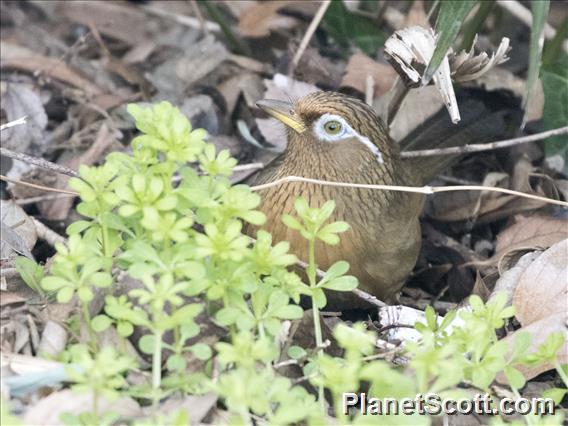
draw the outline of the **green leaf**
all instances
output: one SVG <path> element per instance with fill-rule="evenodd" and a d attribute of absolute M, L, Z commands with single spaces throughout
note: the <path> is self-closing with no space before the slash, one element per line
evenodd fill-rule
<path fill-rule="evenodd" d="M 345 274 L 349 269 L 349 263 L 346 261 L 338 261 L 331 265 L 326 272 L 325 277 L 327 279 L 329 279 L 336 278 Z"/>
<path fill-rule="evenodd" d="M 17 271 L 20 275 L 24 282 L 33 290 L 37 293 L 43 296 L 44 292 L 41 286 L 41 281 L 43 278 L 43 268 L 34 261 L 28 258 L 23 256 L 19 256 L 15 262 L 15 266 Z"/>
<path fill-rule="evenodd" d="M 141 351 L 146 354 L 153 354 L 154 348 L 154 344 L 155 336 L 150 334 L 142 336 L 138 343 L 138 345 Z"/>
<path fill-rule="evenodd" d="M 290 346 L 287 351 L 288 355 L 289 356 L 294 359 L 299 359 L 304 358 L 307 354 L 307 352 L 302 347 L 298 346 Z"/>
<path fill-rule="evenodd" d="M 423 77 L 422 84 L 425 85 L 429 82 L 439 67 L 443 59 L 447 53 L 453 42 L 456 38 L 465 18 L 476 3 L 476 0 L 446 0 L 441 3 L 440 10 L 436 21 L 435 32 L 437 36 L 436 41 L 436 47 Z"/>
<path fill-rule="evenodd" d="M 520 389 L 525 386 L 526 381 L 522 373 L 518 370 L 510 366 L 506 366 L 504 370 L 505 375 L 508 381 L 510 386 L 515 389 Z"/>
<path fill-rule="evenodd" d="M 282 218 L 282 222 L 289 228 L 291 229 L 298 230 L 298 231 L 303 229 L 303 227 L 299 221 L 293 217 L 289 215 L 285 214 Z"/>
<path fill-rule="evenodd" d="M 57 301 L 60 303 L 66 303 L 70 301 L 73 296 L 75 290 L 71 287 L 63 287 L 58 291 L 57 296 Z"/>
<path fill-rule="evenodd" d="M 346 46 L 352 43 L 369 55 L 375 56 L 386 40 L 386 36 L 371 19 L 351 13 L 345 6 L 342 0 L 333 0 L 324 17 L 323 24 L 326 31 L 342 46 Z"/>
<path fill-rule="evenodd" d="M 191 352 L 199 359 L 203 361 L 207 360 L 211 358 L 212 354 L 211 348 L 207 345 L 203 343 L 198 343 L 192 346 L 191 347 Z"/>
<path fill-rule="evenodd" d="M 66 232 L 69 235 L 77 234 L 82 232 L 92 226 L 93 224 L 92 222 L 81 220 L 74 222 L 67 227 Z"/>
<path fill-rule="evenodd" d="M 216 313 L 215 317 L 219 324 L 225 326 L 233 324 L 236 321 L 240 314 L 239 310 L 234 308 L 228 307 L 220 310 Z"/>
<path fill-rule="evenodd" d="M 525 109 L 525 118 L 526 116 L 526 107 L 531 100 L 531 96 L 538 76 L 541 64 L 541 60 L 544 37 L 543 31 L 546 20 L 548 14 L 550 1 L 548 0 L 531 1 L 532 21 L 529 54 L 529 67 L 527 77 L 527 86 L 525 96 L 523 101 L 523 105 Z"/>
<path fill-rule="evenodd" d="M 564 396 L 568 394 L 568 389 L 564 388 L 551 388 L 544 391 L 542 396 L 545 398 L 549 398 L 553 400 L 556 404 L 560 404 L 560 403 L 564 397 Z"/>
<path fill-rule="evenodd" d="M 125 321 L 119 321 L 117 324 L 117 331 L 119 335 L 123 337 L 127 337 L 131 335 L 133 333 L 134 329 L 132 323 Z"/>
<path fill-rule="evenodd" d="M 287 305 L 277 309 L 273 313 L 275 317 L 283 319 L 297 319 L 302 318 L 304 310 L 300 306 L 294 305 Z"/>
<path fill-rule="evenodd" d="M 112 323 L 112 321 L 108 316 L 104 315 L 98 315 L 92 319 L 91 324 L 92 329 L 96 332 L 101 332 L 107 329 Z"/>
<path fill-rule="evenodd" d="M 166 365 L 169 371 L 178 371 L 180 372 L 185 369 L 186 365 L 186 361 L 183 357 L 183 356 L 178 354 L 174 354 L 170 356 L 169 355 Z"/>
<path fill-rule="evenodd" d="M 566 126 L 568 122 L 568 57 L 564 54 L 560 61 L 556 64 L 547 67 L 541 70 L 540 76 L 542 81 L 545 101 L 544 103 L 543 120 L 545 129 L 548 130 Z M 545 153 L 547 158 L 558 155 L 564 160 L 564 165 L 563 172 L 568 174 L 568 134 L 548 138 L 545 142 Z"/>
<path fill-rule="evenodd" d="M 532 338 L 530 334 L 526 331 L 523 331 L 516 333 L 517 335 L 513 343 L 513 349 L 511 355 L 511 360 L 516 360 L 524 356 L 527 352 L 531 345 Z"/>
<path fill-rule="evenodd" d="M 323 284 L 322 287 L 330 290 L 341 291 L 350 291 L 357 287 L 359 281 L 353 276 L 342 276 L 331 280 Z"/>

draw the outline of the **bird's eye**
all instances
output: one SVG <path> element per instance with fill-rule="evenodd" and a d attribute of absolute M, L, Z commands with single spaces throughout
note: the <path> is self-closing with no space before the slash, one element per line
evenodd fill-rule
<path fill-rule="evenodd" d="M 339 121 L 333 120 L 329 120 L 331 121 L 326 122 L 323 127 L 326 133 L 330 135 L 335 135 L 339 134 L 342 130 L 342 125 Z"/>

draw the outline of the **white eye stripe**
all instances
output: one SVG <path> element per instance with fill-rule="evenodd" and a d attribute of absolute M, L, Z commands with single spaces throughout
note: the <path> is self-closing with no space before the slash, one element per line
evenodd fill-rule
<path fill-rule="evenodd" d="M 368 138 L 359 134 L 349 125 L 345 119 L 337 115 L 326 113 L 321 116 L 313 125 L 313 131 L 316 137 L 321 140 L 327 142 L 335 142 L 350 137 L 355 137 L 367 147 L 373 154 L 379 163 L 384 163 L 382 155 L 377 146 L 371 142 Z M 342 127 L 342 131 L 334 135 L 331 135 L 325 131 L 324 126 L 328 121 L 336 121 L 340 123 Z"/>

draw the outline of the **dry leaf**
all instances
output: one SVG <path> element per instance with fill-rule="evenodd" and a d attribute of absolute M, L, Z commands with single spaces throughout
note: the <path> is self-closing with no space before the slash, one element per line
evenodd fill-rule
<path fill-rule="evenodd" d="M 527 267 L 519 279 L 518 285 L 513 295 L 513 305 L 516 310 L 516 317 L 523 326 L 530 324 L 556 313 L 561 313 L 565 315 L 568 310 L 568 239 L 564 239 L 552 246 Z"/>
<path fill-rule="evenodd" d="M 458 54 L 450 53 L 449 58 L 452 79 L 457 82 L 463 82 L 475 80 L 482 76 L 495 67 L 509 60 L 506 55 L 510 49 L 508 38 L 504 37 L 501 42 L 496 52 L 493 52 L 490 59 L 485 51 L 475 56 L 474 48 L 477 41 L 477 34 L 469 52 L 462 51 Z"/>
<path fill-rule="evenodd" d="M 68 337 L 67 329 L 65 328 L 57 322 L 50 320 L 48 320 L 45 325 L 38 348 L 38 354 L 55 358 L 65 349 Z"/>
<path fill-rule="evenodd" d="M 496 252 L 494 257 L 500 259 L 505 253 L 509 251 L 527 248 L 547 248 L 556 243 L 564 239 L 568 238 L 568 220 L 539 216 L 525 217 L 520 215 L 515 217 L 516 223 L 510 226 L 498 234 L 496 240 Z"/>
<path fill-rule="evenodd" d="M 356 53 L 350 58 L 346 68 L 346 72 L 341 82 L 340 86 L 347 86 L 352 87 L 363 93 L 366 93 L 366 80 L 367 76 L 372 76 L 374 83 L 374 98 L 377 98 L 385 94 L 391 87 L 397 75 L 395 70 L 389 65 L 380 63 L 361 53 Z"/>
<path fill-rule="evenodd" d="M 34 90 L 32 86 L 20 83 L 16 83 L 6 82 L 6 89 L 2 94 L 0 101 L 0 107 L 6 114 L 6 118 L 8 122 L 12 121 L 25 116 L 26 120 L 25 124 L 4 129 L 1 133 L 1 138 L 2 146 L 21 152 L 26 152 L 33 155 L 42 154 L 46 140 L 44 133 L 48 120 L 39 92 Z"/>
<path fill-rule="evenodd" d="M 268 36 L 272 30 L 291 28 L 295 26 L 298 21 L 294 18 L 278 14 L 279 10 L 291 3 L 290 1 L 273 1 L 269 2 L 262 2 L 252 5 L 240 14 L 238 27 L 240 34 L 246 37 L 258 38 Z"/>
<path fill-rule="evenodd" d="M 515 263 L 499 269 L 499 273 L 500 275 L 496 282 L 490 298 L 499 293 L 503 292 L 507 294 L 508 305 L 512 300 L 513 294 L 519 283 L 519 279 L 530 264 L 541 255 L 541 252 L 535 251 L 534 252 L 524 253 L 519 257 Z"/>
<path fill-rule="evenodd" d="M 187 46 L 183 46 L 185 50 L 171 57 L 152 71 L 153 72 L 147 74 L 147 79 L 156 87 L 162 98 L 169 96 L 174 99 L 180 98 L 180 100 L 184 98 L 183 94 L 186 88 L 209 74 L 223 62 L 228 56 L 227 50 L 223 44 L 216 40 L 214 36 L 210 35 L 202 39 Z"/>
<path fill-rule="evenodd" d="M 92 393 L 77 394 L 68 389 L 63 391 L 55 392 L 44 398 L 30 408 L 26 413 L 24 419 L 24 424 L 40 426 L 46 426 L 63 425 L 60 416 L 63 412 L 68 412 L 76 414 L 93 410 L 93 397 Z M 140 407 L 136 401 L 129 397 L 123 397 L 115 401 L 110 401 L 103 396 L 99 396 L 98 401 L 98 413 L 100 414 L 113 411 L 126 418 L 134 418 L 142 414 Z"/>
<path fill-rule="evenodd" d="M 178 398 L 168 398 L 164 403 L 160 405 L 160 413 L 169 413 L 176 412 L 181 409 L 187 412 L 191 424 L 200 424 L 205 417 L 215 405 L 218 398 L 216 394 L 210 393 L 202 395 L 193 395 L 187 396 L 182 399 Z M 148 414 L 151 415 L 154 409 L 152 407 L 148 407 Z"/>
<path fill-rule="evenodd" d="M 58 59 L 48 57 L 40 55 L 28 49 L 2 41 L 0 43 L 0 57 L 2 61 L 2 69 L 12 68 L 32 73 L 41 73 L 48 77 L 54 78 L 60 80 L 80 89 L 90 95 L 98 95 L 102 94 L 102 90 L 88 79 L 84 77 L 78 72 L 68 67 L 66 63 Z"/>
<path fill-rule="evenodd" d="M 72 2 L 66 2 L 60 9 L 60 13 L 70 20 L 81 24 L 85 26 L 94 25 L 98 31 L 105 35 L 125 42 L 132 45 L 144 44 L 147 37 L 149 25 L 148 16 L 142 9 L 123 3 L 111 2 L 74 1 Z"/>
<path fill-rule="evenodd" d="M 2 226 L 1 238 L 0 255 L 2 259 L 13 259 L 19 254 L 32 258 L 31 249 L 34 247 L 37 240 L 37 234 L 34 223 L 21 207 L 16 204 L 13 200 L 0 200 L 1 212 L 1 228 Z"/>
<path fill-rule="evenodd" d="M 409 87 L 419 87 L 422 83 L 422 76 L 433 54 L 436 45 L 435 34 L 433 30 L 417 26 L 413 26 L 395 32 L 385 43 L 384 53 L 391 64 Z M 439 92 L 450 115 L 452 122 L 456 123 L 460 121 L 460 115 L 451 79 L 449 62 L 446 54 L 433 78 L 434 83 Z"/>

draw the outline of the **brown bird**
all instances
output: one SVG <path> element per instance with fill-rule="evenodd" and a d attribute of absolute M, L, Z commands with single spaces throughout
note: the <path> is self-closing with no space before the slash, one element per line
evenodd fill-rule
<path fill-rule="evenodd" d="M 256 103 L 262 110 L 286 125 L 288 142 L 284 153 L 256 176 L 254 184 L 266 183 L 291 175 L 338 182 L 418 186 L 423 185 L 448 164 L 447 158 L 437 157 L 410 161 L 401 159 L 399 145 L 389 138 L 386 127 L 370 106 L 355 98 L 333 92 L 316 92 L 303 97 L 293 104 L 274 100 L 263 100 Z M 316 261 L 319 268 L 325 270 L 338 260 L 347 260 L 350 265 L 349 273 L 359 278 L 359 288 L 386 302 L 395 302 L 398 294 L 416 262 L 421 246 L 421 237 L 419 217 L 424 201 L 423 195 L 414 193 L 322 186 L 309 183 L 291 182 L 260 191 L 262 199 L 260 209 L 267 215 L 267 223 L 262 227 L 272 233 L 275 241 L 290 241 L 291 251 L 304 261 L 308 259 L 308 243 L 299 233 L 286 227 L 281 220 L 283 214 L 295 214 L 294 201 L 299 196 L 306 198 L 311 207 L 320 206 L 327 200 L 335 200 L 336 207 L 331 220 L 342 220 L 350 223 L 350 229 L 341 236 L 341 242 L 334 247 L 319 242 L 316 246 Z M 344 309 L 362 306 L 362 301 L 351 293 L 329 292 L 328 299 L 333 309 Z M 503 131 L 503 126 L 494 123 L 482 128 L 482 139 Z M 456 134 L 450 134 L 430 146 L 456 145 Z M 461 131 L 479 125 L 480 114 L 460 126 Z"/>

